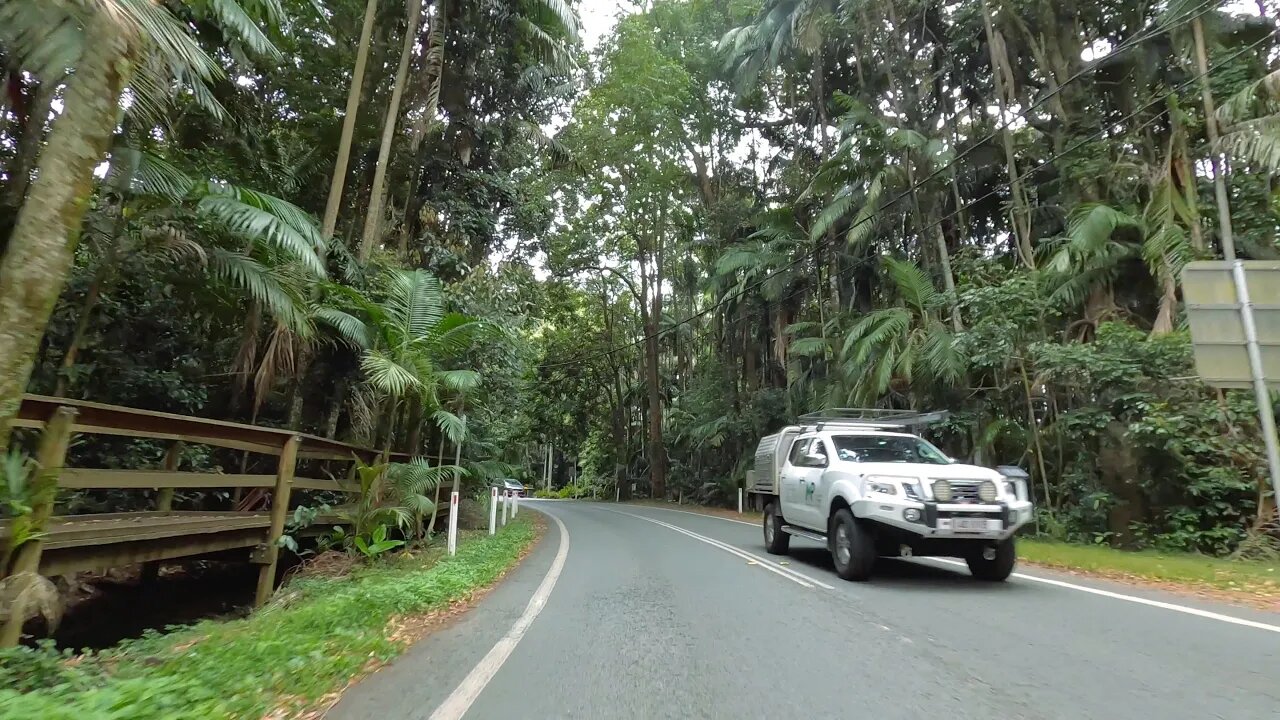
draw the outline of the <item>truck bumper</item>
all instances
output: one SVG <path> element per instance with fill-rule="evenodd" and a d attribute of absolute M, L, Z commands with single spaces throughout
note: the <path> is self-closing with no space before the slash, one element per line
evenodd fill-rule
<path fill-rule="evenodd" d="M 855 517 L 890 526 L 918 537 L 944 539 L 1002 540 L 1011 536 L 1021 527 L 1033 520 L 1033 505 L 1028 501 L 1013 500 L 985 505 L 938 503 L 891 496 L 885 496 L 855 501 L 851 507 Z"/>

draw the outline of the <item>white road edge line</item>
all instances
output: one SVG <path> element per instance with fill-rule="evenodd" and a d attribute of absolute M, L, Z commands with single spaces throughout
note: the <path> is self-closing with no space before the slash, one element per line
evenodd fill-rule
<path fill-rule="evenodd" d="M 1158 608 L 1266 631 L 1280 633 L 1280 626 L 1273 625 L 1199 609 L 1115 592 L 1022 573 L 1013 573 L 1012 577 L 1020 579 L 1079 591 L 1104 597 Z M 918 559 L 965 567 L 966 563 L 961 561 L 932 557 Z"/>
<path fill-rule="evenodd" d="M 641 515 L 605 508 L 608 511 L 646 521 L 670 529 L 757 564 L 761 567 L 807 588 L 812 588 L 816 585 L 828 590 L 835 590 L 834 586 L 825 583 L 812 577 L 779 565 L 767 559 L 742 550 L 723 542 L 659 520 Z"/>
<path fill-rule="evenodd" d="M 564 567 L 570 544 L 570 535 L 563 522 L 553 514 L 543 513 L 555 521 L 560 534 L 560 544 L 556 555 L 548 571 L 530 599 L 523 613 L 515 622 L 505 636 L 501 638 L 475 666 L 449 696 L 430 716 L 430 720 L 460 720 L 503 665 L 546 604 Z"/>

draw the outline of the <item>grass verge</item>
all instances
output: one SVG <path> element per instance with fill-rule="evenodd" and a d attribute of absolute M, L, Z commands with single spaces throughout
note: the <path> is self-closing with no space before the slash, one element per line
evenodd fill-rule
<path fill-rule="evenodd" d="M 1086 575 L 1151 586 L 1170 591 L 1280 611 L 1280 564 L 1229 560 L 1188 553 L 1135 552 L 1094 545 L 1079 545 L 1022 538 L 1018 540 L 1018 558 L 1028 564 Z M 686 511 L 751 522 L 760 522 L 760 513 L 749 512 L 740 515 L 734 510 L 650 500 L 635 500 L 628 504 Z"/>
<path fill-rule="evenodd" d="M 409 643 L 387 630 L 400 619 L 447 608 L 496 581 L 519 560 L 537 537 L 534 517 L 520 517 L 491 538 L 482 532 L 463 534 L 456 557 L 444 557 L 437 551 L 397 557 L 340 578 L 302 578 L 290 584 L 269 606 L 243 620 L 223 623 L 208 621 L 163 635 L 154 634 L 96 654 L 75 657 L 49 649 L 0 652 L 0 718 L 38 718 L 42 720 L 258 718 L 306 708 L 368 669 L 397 656 Z"/>
<path fill-rule="evenodd" d="M 1214 593 L 1228 593 L 1254 597 L 1263 600 L 1265 604 L 1273 604 L 1280 599 L 1280 571 L 1276 564 L 1222 559 L 1187 553 L 1163 553 L 1151 551 L 1123 551 L 1104 546 L 1079 545 L 1027 539 L 1018 541 L 1019 558 L 1036 565 L 1125 580 L 1134 580 L 1157 584 L 1165 584 Z"/>

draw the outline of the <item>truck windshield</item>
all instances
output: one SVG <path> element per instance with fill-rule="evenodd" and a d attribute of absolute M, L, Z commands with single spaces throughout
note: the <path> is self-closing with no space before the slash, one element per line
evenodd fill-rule
<path fill-rule="evenodd" d="M 949 458 L 929 443 L 918 438 L 899 436 L 851 435 L 839 435 L 831 437 L 839 460 L 857 462 L 917 463 L 943 465 L 952 463 Z"/>

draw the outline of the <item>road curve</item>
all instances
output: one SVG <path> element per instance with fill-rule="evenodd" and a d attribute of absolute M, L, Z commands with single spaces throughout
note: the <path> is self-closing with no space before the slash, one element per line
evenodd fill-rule
<path fill-rule="evenodd" d="M 471 612 L 413 647 L 395 663 L 352 688 L 328 715 L 331 720 L 458 718 L 456 701 L 436 712 L 474 672 L 497 645 L 511 652 L 465 710 L 468 720 L 719 718 L 954 718 L 1237 720 L 1280 717 L 1280 684 L 1273 674 L 1280 656 L 1280 616 L 1200 603 L 1164 594 L 1037 571 L 1003 584 L 979 584 L 963 568 L 932 561 L 883 561 L 869 584 L 838 580 L 822 547 L 794 539 L 789 560 L 765 555 L 757 526 L 656 508 L 604 504 L 530 502 L 562 522 L 572 541 L 545 605 L 512 648 L 511 629 L 528 612 L 537 588 L 543 588 L 563 538 L 555 522 L 529 558 Z M 1169 603 L 1174 609 L 1125 600 Z M 1038 577 L 1079 587 L 1037 582 Z M 1091 587 L 1116 596 L 1078 590 Z"/>

